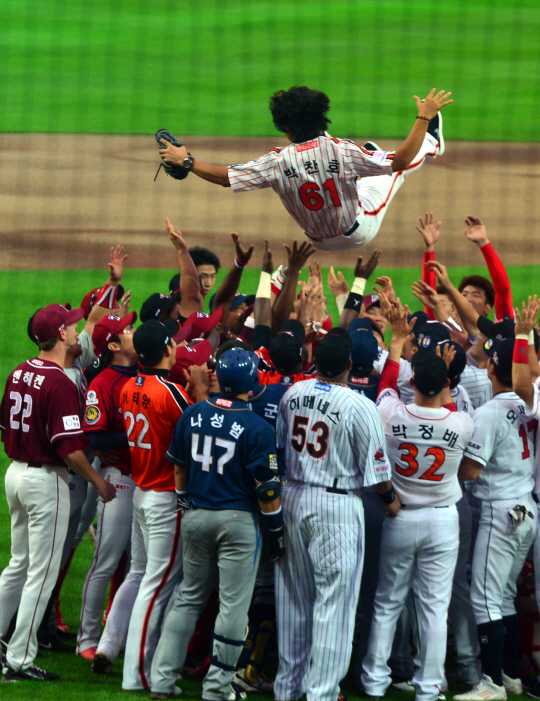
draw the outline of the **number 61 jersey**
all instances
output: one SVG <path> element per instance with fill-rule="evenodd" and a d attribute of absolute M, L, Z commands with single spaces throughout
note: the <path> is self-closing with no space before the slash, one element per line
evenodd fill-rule
<path fill-rule="evenodd" d="M 377 405 L 385 432 L 388 452 L 392 467 L 392 481 L 396 492 L 406 507 L 440 507 L 454 505 L 462 496 L 457 474 L 464 452 L 473 434 L 474 424 L 468 413 L 451 411 L 443 407 L 437 408 L 420 407 L 414 404 L 404 405 L 394 389 L 387 389 L 378 398 Z"/>
<path fill-rule="evenodd" d="M 276 441 L 278 449 L 284 449 L 287 479 L 311 485 L 348 491 L 390 480 L 391 472 L 386 452 L 384 433 L 375 405 L 370 400 L 345 386 L 314 379 L 294 384 L 282 398 L 276 428 Z"/>

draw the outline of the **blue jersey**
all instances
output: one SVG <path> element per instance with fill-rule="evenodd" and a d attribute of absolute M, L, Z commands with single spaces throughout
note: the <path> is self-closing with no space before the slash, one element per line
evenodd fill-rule
<path fill-rule="evenodd" d="M 379 389 L 380 378 L 374 374 L 367 377 L 355 377 L 350 372 L 347 382 L 347 386 L 351 389 L 363 395 L 367 398 L 374 402 L 376 402 Z"/>
<path fill-rule="evenodd" d="M 287 384 L 270 384 L 257 387 L 251 397 L 251 391 L 248 399 L 249 405 L 253 412 L 269 423 L 272 427 L 275 430 L 280 401 L 289 388 Z"/>
<path fill-rule="evenodd" d="M 277 465 L 274 432 L 268 423 L 252 412 L 245 401 L 235 399 L 231 400 L 219 395 L 190 406 L 183 414 L 176 427 L 172 442 L 166 457 L 176 464 L 186 468 L 186 496 L 196 507 L 211 510 L 230 509 L 253 512 L 258 510 L 258 503 L 255 492 L 255 480 L 263 482 L 273 478 L 277 473 Z"/>

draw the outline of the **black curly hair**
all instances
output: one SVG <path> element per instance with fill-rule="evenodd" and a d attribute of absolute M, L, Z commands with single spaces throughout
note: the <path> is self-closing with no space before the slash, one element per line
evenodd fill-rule
<path fill-rule="evenodd" d="M 294 143 L 301 143 L 320 136 L 332 121 L 325 116 L 329 109 L 330 103 L 329 97 L 323 92 L 311 89 L 306 86 L 294 86 L 286 91 L 277 91 L 270 99 L 270 109 L 275 127 L 279 130 L 294 137 Z"/>

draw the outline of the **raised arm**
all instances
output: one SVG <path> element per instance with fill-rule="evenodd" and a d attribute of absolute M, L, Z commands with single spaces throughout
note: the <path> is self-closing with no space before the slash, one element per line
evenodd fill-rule
<path fill-rule="evenodd" d="M 438 241 L 440 237 L 441 221 L 434 225 L 432 212 L 425 212 L 425 221 L 419 216 L 419 225 L 416 226 L 417 231 L 421 234 L 424 242 L 424 250 L 422 270 L 422 281 L 435 290 L 437 282 L 435 272 L 431 269 L 427 268 L 427 262 L 435 259 L 435 245 Z M 434 313 L 431 307 L 426 304 L 425 311 L 429 318 L 433 320 L 435 319 Z"/>
<path fill-rule="evenodd" d="M 250 245 L 247 249 L 243 248 L 240 242 L 240 238 L 237 233 L 232 232 L 231 237 L 235 246 L 235 250 L 236 256 L 233 264 L 220 285 L 215 295 L 212 311 L 214 311 L 220 307 L 224 307 L 223 318 L 225 323 L 233 299 L 239 287 L 243 270 L 248 263 L 252 255 L 254 249 L 254 245 Z"/>
<path fill-rule="evenodd" d="M 171 242 L 177 251 L 180 276 L 180 313 L 182 317 L 187 318 L 195 312 L 202 311 L 203 307 L 203 299 L 200 289 L 200 282 L 197 270 L 189 253 L 187 246 L 180 230 L 175 230 L 169 218 L 166 218 L 166 228 Z"/>
<path fill-rule="evenodd" d="M 111 247 L 110 258 L 108 265 L 109 273 L 108 279 L 106 284 L 102 289 L 90 313 L 83 329 L 91 337 L 96 323 L 97 323 L 108 314 L 112 314 L 117 302 L 117 291 L 118 285 L 123 277 L 124 265 L 128 255 L 124 253 L 124 247 L 120 245 Z"/>
<path fill-rule="evenodd" d="M 340 316 L 338 326 L 346 330 L 349 326 L 358 316 L 361 311 L 366 282 L 377 267 L 381 253 L 381 249 L 375 249 L 366 263 L 364 265 L 362 256 L 358 256 L 354 274 L 355 278 L 352 287 Z M 378 282 L 383 278 L 377 278 Z"/>
<path fill-rule="evenodd" d="M 477 326 L 479 315 L 472 306 L 451 282 L 445 266 L 436 261 L 431 261 L 427 263 L 427 267 L 434 270 L 440 286 L 444 288 L 454 304 L 460 319 L 468 333 L 475 338 L 480 334 Z"/>
<path fill-rule="evenodd" d="M 529 344 L 529 336 L 533 331 L 537 319 L 540 306 L 536 296 L 528 298 L 528 303 L 522 302 L 522 310 L 515 309 L 516 324 L 515 329 L 515 340 L 512 371 L 512 382 L 513 390 L 529 407 L 533 405 L 534 392 L 530 364 L 529 349 L 531 345 L 534 352 L 534 339 Z M 535 365 L 538 366 L 538 360 Z"/>
<path fill-rule="evenodd" d="M 271 327 L 272 323 L 271 290 L 271 277 L 273 270 L 273 264 L 272 253 L 269 247 L 268 239 L 265 239 L 265 249 L 261 269 L 260 280 L 255 299 L 254 310 L 255 327 L 260 326 Z"/>
<path fill-rule="evenodd" d="M 287 250 L 288 258 L 288 266 L 284 282 L 281 291 L 274 304 L 272 311 L 272 327 L 275 332 L 279 331 L 283 322 L 288 319 L 293 309 L 299 275 L 302 269 L 311 255 L 315 252 L 315 248 L 311 242 L 303 241 L 299 247 L 295 239 L 291 248 L 286 243 L 283 247 Z"/>

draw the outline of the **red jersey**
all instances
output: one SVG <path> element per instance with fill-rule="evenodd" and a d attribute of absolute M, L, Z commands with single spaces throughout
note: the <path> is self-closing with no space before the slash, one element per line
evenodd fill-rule
<path fill-rule="evenodd" d="M 126 431 L 122 417 L 121 401 L 121 392 L 124 385 L 137 375 L 138 366 L 125 367 L 115 366 L 109 366 L 102 371 L 91 383 L 86 394 L 86 405 L 83 420 L 83 428 L 86 433 L 96 431 L 118 433 Z M 131 474 L 131 457 L 130 450 L 127 446 L 118 450 L 119 458 L 114 464 L 102 463 L 102 467 L 113 466 L 127 474 Z"/>
<path fill-rule="evenodd" d="M 123 387 L 121 402 L 123 419 L 131 452 L 132 470 L 132 477 L 139 488 L 160 491 L 171 491 L 175 489 L 174 478 L 174 468 L 165 455 L 171 443 L 176 425 L 184 410 L 192 403 L 184 389 L 168 380 L 168 372 L 163 370 L 145 370 L 136 378 L 130 379 Z"/>
<path fill-rule="evenodd" d="M 79 415 L 79 403 L 77 387 L 68 377 L 59 365 L 51 361 L 34 358 L 19 365 L 8 377 L 3 398 L 0 407 L 0 428 L 7 455 L 12 460 L 38 465 L 42 463 L 57 466 L 65 464 L 62 458 L 81 448 L 79 438 L 82 434 Z"/>

